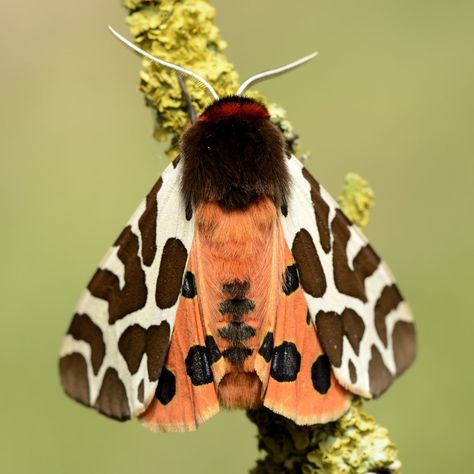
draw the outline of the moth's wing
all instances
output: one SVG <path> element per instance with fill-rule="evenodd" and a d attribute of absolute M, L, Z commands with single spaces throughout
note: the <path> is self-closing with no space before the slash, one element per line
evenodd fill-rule
<path fill-rule="evenodd" d="M 192 431 L 219 411 L 219 402 L 215 384 L 216 366 L 220 366 L 223 361 L 218 348 L 212 336 L 207 330 L 202 308 L 205 303 L 204 284 L 198 270 L 198 261 L 199 245 L 195 236 L 189 259 L 179 303 L 173 335 L 158 384 L 155 397 L 146 410 L 140 417 L 140 421 L 149 429 L 169 432 L 184 431 Z"/>
<path fill-rule="evenodd" d="M 60 376 L 62 385 L 66 393 L 77 401 L 94 408 L 105 415 L 120 420 L 126 420 L 143 412 L 154 396 L 174 324 L 184 273 L 193 236 L 194 222 L 191 210 L 185 208 L 180 191 L 182 164 L 177 160 L 167 167 L 158 181 L 138 208 L 113 246 L 108 252 L 81 297 L 60 351 Z"/>
<path fill-rule="evenodd" d="M 264 390 L 263 403 L 269 409 L 294 421 L 299 425 L 311 425 L 337 420 L 349 407 L 353 396 L 338 383 L 332 371 L 328 358 L 324 353 L 315 331 L 314 323 L 308 313 L 307 306 L 299 280 L 298 273 L 293 257 L 280 229 L 278 234 L 282 244 L 273 265 L 278 267 L 280 273 L 277 284 L 273 284 L 272 291 L 278 301 L 276 311 L 271 313 L 274 317 L 270 325 L 270 330 L 266 330 L 256 357 L 255 369 L 263 383 Z"/>
<path fill-rule="evenodd" d="M 360 230 L 345 216 L 336 203 L 303 166 L 294 155 L 287 161 L 291 179 L 291 187 L 287 207 L 282 209 L 281 221 L 286 240 L 295 259 L 310 314 L 314 318 L 318 337 L 340 383 L 354 393 L 370 398 L 379 396 L 412 362 L 416 351 L 416 338 L 410 310 L 400 293 L 388 268 L 375 253 Z"/>

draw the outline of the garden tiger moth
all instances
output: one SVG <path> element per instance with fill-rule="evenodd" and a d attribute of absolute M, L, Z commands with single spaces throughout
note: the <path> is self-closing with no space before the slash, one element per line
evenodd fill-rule
<path fill-rule="evenodd" d="M 192 72 L 153 57 L 115 33 L 119 39 L 154 61 L 200 80 L 215 100 L 182 135 L 180 142 L 180 157 L 170 164 L 142 203 L 103 260 L 81 298 L 60 350 L 60 378 L 66 394 L 110 417 L 123 421 L 137 416 L 149 428 L 164 431 L 191 431 L 222 408 L 266 407 L 302 425 L 322 423 L 337 419 L 349 408 L 353 393 L 368 398 L 379 396 L 411 363 L 415 355 L 415 333 L 411 314 L 388 269 L 367 242 L 359 229 L 347 218 L 326 191 L 287 149 L 282 132 L 270 122 L 268 110 L 260 102 L 241 96 L 246 88 L 258 81 L 289 70 L 313 58 L 314 54 L 278 69 L 259 74 L 245 81 L 234 96 L 219 98 L 209 83 Z"/>

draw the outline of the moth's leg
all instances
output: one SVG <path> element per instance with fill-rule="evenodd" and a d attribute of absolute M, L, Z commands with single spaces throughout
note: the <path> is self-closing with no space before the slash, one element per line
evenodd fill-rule
<path fill-rule="evenodd" d="M 178 81 L 180 85 L 184 97 L 187 104 L 188 112 L 191 122 L 191 124 L 195 122 L 197 117 L 195 109 L 193 105 L 189 94 L 181 73 L 177 72 Z"/>

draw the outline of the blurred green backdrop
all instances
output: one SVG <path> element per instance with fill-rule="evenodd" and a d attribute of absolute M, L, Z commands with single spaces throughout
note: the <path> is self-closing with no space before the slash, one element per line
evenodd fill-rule
<path fill-rule="evenodd" d="M 320 58 L 300 70 L 262 85 L 260 91 L 286 108 L 290 119 L 301 136 L 303 151 L 312 151 L 311 170 L 334 195 L 339 192 L 346 171 L 357 171 L 369 180 L 377 195 L 367 232 L 372 242 L 389 263 L 414 310 L 419 332 L 419 356 L 415 365 L 379 400 L 365 405 L 391 431 L 407 473 L 435 473 L 468 472 L 472 467 L 473 331 L 471 299 L 473 276 L 473 205 L 474 4 L 471 0 L 325 1 L 242 0 L 238 2 L 215 0 L 217 23 L 229 45 L 227 54 L 243 77 L 319 49 Z M 1 169 L 1 333 L 0 356 L 1 388 L 0 473 L 143 473 L 147 472 L 244 473 L 257 458 L 255 431 L 242 412 L 220 414 L 192 434 L 151 434 L 135 422 L 120 425 L 76 404 L 62 395 L 57 376 L 57 351 L 78 296 L 101 257 L 166 164 L 162 146 L 152 140 L 152 117 L 137 89 L 139 61 L 106 31 L 107 22 L 127 33 L 119 0 L 67 2 L 57 0 L 12 2 L 1 0 Z"/>

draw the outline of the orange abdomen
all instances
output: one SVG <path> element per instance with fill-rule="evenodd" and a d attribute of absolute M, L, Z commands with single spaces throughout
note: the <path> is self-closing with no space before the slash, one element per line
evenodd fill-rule
<path fill-rule="evenodd" d="M 280 284 L 281 269 L 274 268 L 281 260 L 282 243 L 276 241 L 278 221 L 275 207 L 270 200 L 260 200 L 245 211 L 224 211 L 216 204 L 207 203 L 198 207 L 195 243 L 191 256 L 190 267 L 196 268 L 197 285 L 200 290 L 201 305 L 206 329 L 213 337 L 225 362 L 218 385 L 218 393 L 221 404 L 229 408 L 239 407 L 246 408 L 261 404 L 261 383 L 255 371 L 255 358 L 263 337 L 263 332 L 269 321 L 274 319 L 276 306 L 274 286 Z"/>

